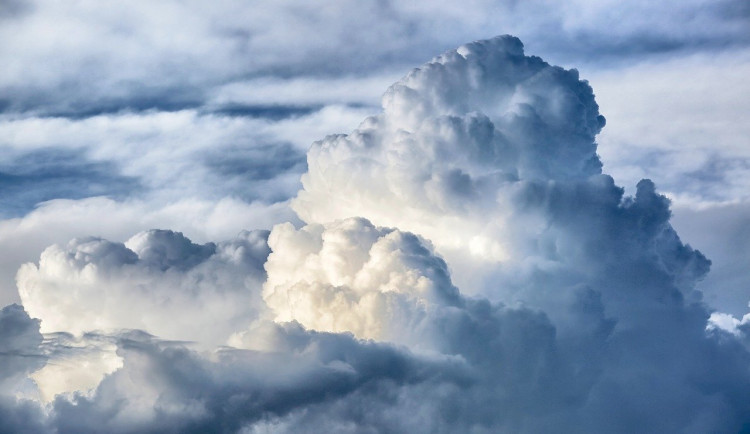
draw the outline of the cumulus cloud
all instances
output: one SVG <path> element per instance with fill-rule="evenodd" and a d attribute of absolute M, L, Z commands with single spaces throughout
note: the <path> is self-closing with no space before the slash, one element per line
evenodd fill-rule
<path fill-rule="evenodd" d="M 566 70 L 525 54 L 520 40 L 507 36 L 468 44 L 435 58 L 390 87 L 383 99 L 383 114 L 368 118 L 350 134 L 325 137 L 310 149 L 302 189 L 292 204 L 304 224 L 282 223 L 269 232 L 245 232 L 230 242 L 197 244 L 175 231 L 143 231 L 123 243 L 88 237 L 46 249 L 37 264 L 25 265 L 18 273 L 19 292 L 27 310 L 39 319 L 48 344 L 40 343 L 39 324 L 16 306 L 2 311 L 18 326 L 6 334 L 36 352 L 46 348 L 47 366 L 23 364 L 13 371 L 22 377 L 32 373 L 46 398 L 59 392 L 36 428 L 70 432 L 110 431 L 237 432 L 739 432 L 750 423 L 750 353 L 741 338 L 746 322 L 711 313 L 695 285 L 707 274 L 711 261 L 682 241 L 670 223 L 670 202 L 650 180 L 641 180 L 630 197 L 602 169 L 594 139 L 604 125 L 590 86 L 573 70 Z M 88 360 L 94 361 L 100 382 L 89 376 L 63 385 L 54 378 L 76 373 L 55 360 Z M 16 400 L 7 407 L 39 411 L 38 407 Z M 109 364 L 103 354 L 114 354 L 119 364 Z"/>
<path fill-rule="evenodd" d="M 269 244 L 273 252 L 265 266 L 270 276 L 264 285 L 264 300 L 276 313 L 276 321 L 297 321 L 307 327 L 324 331 L 354 333 L 357 337 L 416 344 L 404 331 L 418 329 L 433 306 L 450 306 L 459 304 L 457 289 L 452 285 L 445 262 L 433 255 L 429 246 L 412 234 L 390 229 L 376 228 L 367 220 L 353 218 L 326 226 L 318 225 L 306 226 L 299 230 L 288 224 L 275 227 L 270 237 Z"/>
<path fill-rule="evenodd" d="M 727 396 L 747 394 L 747 375 L 741 367 L 747 356 L 739 347 L 707 339 L 704 330 L 709 314 L 694 286 L 707 273 L 710 261 L 681 241 L 670 224 L 669 202 L 648 179 L 638 183 L 635 196 L 628 198 L 600 168 L 594 137 L 604 123 L 587 82 L 580 81 L 576 72 L 553 67 L 536 58 L 524 56 L 520 42 L 510 37 L 469 44 L 432 60 L 389 89 L 384 98 L 384 114 L 368 119 L 349 136 L 331 136 L 315 144 L 308 155 L 308 173 L 303 178 L 303 188 L 293 205 L 306 222 L 321 222 L 359 215 L 368 216 L 375 224 L 411 230 L 435 243 L 436 254 L 442 254 L 462 290 L 484 294 L 492 300 L 516 303 L 544 311 L 555 331 L 559 354 L 588 354 L 587 362 L 571 357 L 557 366 L 586 366 L 582 370 L 595 377 L 582 405 L 566 414 L 583 418 L 592 431 L 700 430 L 733 418 L 738 424 L 745 405 L 734 399 L 718 404 L 690 379 L 697 375 Z M 719 363 L 744 385 L 730 388 L 725 377 L 707 374 L 701 364 Z M 693 408 L 695 418 L 679 422 L 663 420 L 660 415 L 678 413 L 680 408 Z M 622 400 L 643 419 L 628 421 L 628 415 L 606 404 Z M 672 356 L 694 361 L 666 373 Z M 538 430 L 547 422 L 540 416 L 537 425 L 527 421 L 523 429 Z M 326 274 L 323 279 L 303 281 L 337 286 L 337 282 Z M 345 295 L 352 291 L 343 281 L 334 293 Z M 643 394 L 654 397 L 647 406 L 636 403 Z M 706 353 L 720 354 L 710 363 Z M 623 379 L 637 377 L 626 388 Z M 655 383 L 663 392 L 653 395 Z M 609 361 L 596 367 L 596 359 Z M 313 268 L 319 265 L 307 254 Z"/>
<path fill-rule="evenodd" d="M 93 235 L 118 242 L 123 242 L 137 232 L 156 227 L 168 227 L 183 233 L 199 243 L 232 238 L 243 228 L 270 228 L 280 221 L 296 221 L 296 218 L 285 203 L 265 204 L 261 202 L 247 203 L 238 199 L 226 198 L 215 200 L 192 198 L 184 198 L 171 202 L 160 202 L 156 204 L 149 200 L 130 200 L 122 202 L 103 197 L 95 197 L 81 200 L 55 200 L 44 203 L 24 217 L 0 221 L 0 242 L 9 252 L 0 258 L 0 300 L 9 303 L 20 301 L 16 287 L 15 278 L 19 267 L 25 263 L 38 260 L 40 252 L 52 244 L 64 245 L 72 238 L 83 238 Z"/>
<path fill-rule="evenodd" d="M 302 178 L 303 187 L 292 206 L 306 222 L 322 222 L 359 215 L 366 216 L 377 225 L 392 226 L 415 232 L 431 240 L 443 254 L 461 257 L 469 256 L 492 262 L 509 259 L 512 254 L 509 226 L 516 206 L 512 203 L 515 189 L 544 180 L 582 180 L 599 173 L 601 168 L 594 138 L 604 124 L 590 86 L 579 79 L 577 71 L 551 66 L 538 58 L 525 56 L 520 41 L 512 38 L 499 38 L 467 45 L 436 58 L 389 88 L 383 99 L 384 114 L 366 119 L 350 136 L 331 136 L 314 144 L 308 155 L 308 172 Z"/>
<path fill-rule="evenodd" d="M 166 339 L 192 341 L 211 346 L 222 345 L 235 330 L 245 327 L 258 316 L 262 306 L 259 295 L 265 276 L 262 266 L 268 254 L 265 231 L 243 232 L 234 240 L 222 243 L 194 244 L 180 233 L 162 230 L 152 230 L 135 235 L 123 244 L 94 238 L 72 240 L 67 246 L 52 245 L 42 253 L 38 266 L 31 264 L 24 265 L 18 272 L 17 282 L 22 302 L 32 315 L 42 319 L 42 332 L 66 331 L 75 334 L 97 330 L 142 329 Z"/>
<path fill-rule="evenodd" d="M 42 318 L 41 331 L 46 333 L 65 332 L 53 334 L 46 348 L 52 361 L 33 376 L 45 401 L 60 393 L 93 389 L 103 377 L 121 367 L 123 362 L 110 335 L 129 329 L 147 330 L 163 338 L 192 343 L 199 348 L 212 348 L 223 345 L 236 331 L 248 327 L 266 309 L 260 298 L 260 286 L 266 277 L 262 266 L 268 254 L 265 231 L 243 232 L 234 240 L 221 243 L 194 244 L 180 233 L 162 230 L 152 230 L 136 234 L 124 244 L 93 238 L 72 240 L 67 246 L 53 245 L 43 252 L 38 265 L 26 264 L 19 270 L 17 280 L 20 297 L 24 305 L 35 317 Z"/>

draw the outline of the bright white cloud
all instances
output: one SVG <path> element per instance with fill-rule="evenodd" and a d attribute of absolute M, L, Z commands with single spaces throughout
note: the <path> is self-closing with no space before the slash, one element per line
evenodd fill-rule
<path fill-rule="evenodd" d="M 266 276 L 262 267 L 268 253 L 265 232 L 244 232 L 232 241 L 220 243 L 194 244 L 180 233 L 161 230 L 153 230 L 135 235 L 123 244 L 92 238 L 72 240 L 67 246 L 54 245 L 43 251 L 38 265 L 26 264 L 19 270 L 17 280 L 23 306 L 35 317 L 42 318 L 42 332 L 64 331 L 78 335 L 92 331 L 112 332 L 122 329 L 142 329 L 165 339 L 192 341 L 211 348 L 223 344 L 234 331 L 247 327 L 264 309 L 260 299 L 260 287 Z"/>
<path fill-rule="evenodd" d="M 10 219 L 0 222 L 0 242 L 9 252 L 0 259 L 0 273 L 3 296 L 10 302 L 17 301 L 16 273 L 21 264 L 38 260 L 40 252 L 53 243 L 63 245 L 71 239 L 94 235 L 122 243 L 135 233 L 153 228 L 169 228 L 183 233 L 197 242 L 204 243 L 214 240 L 231 239 L 243 228 L 269 228 L 281 221 L 296 220 L 286 203 L 266 205 L 258 202 L 248 203 L 235 199 L 226 198 L 216 201 L 201 199 L 184 199 L 171 203 L 160 203 L 155 207 L 154 202 L 134 200 L 120 202 L 105 198 L 91 198 L 77 201 L 59 200 L 47 202 L 23 218 Z"/>
<path fill-rule="evenodd" d="M 529 219 L 529 225 L 513 225 L 511 220 L 517 217 L 516 197 L 529 181 L 585 179 L 600 172 L 594 137 L 604 124 L 590 87 L 579 79 L 577 72 L 551 66 L 538 58 L 526 57 L 519 41 L 512 38 L 497 38 L 492 40 L 469 44 L 439 57 L 390 87 L 383 100 L 384 114 L 366 119 L 351 135 L 332 136 L 315 143 L 308 154 L 308 172 L 302 177 L 303 189 L 293 203 L 293 208 L 306 222 L 324 222 L 355 216 L 365 216 L 378 225 L 396 227 L 417 233 L 432 241 L 449 262 L 470 256 L 481 262 L 500 263 L 516 255 L 513 237 L 524 243 L 533 232 L 543 230 L 544 220 Z M 455 267 L 461 287 L 475 271 Z"/>
<path fill-rule="evenodd" d="M 446 306 L 458 306 L 460 302 L 456 288 L 452 285 L 445 262 L 433 254 L 428 243 L 411 234 L 392 229 L 376 228 L 368 220 L 352 218 L 327 225 L 309 225 L 297 230 L 290 224 L 277 225 L 270 235 L 269 244 L 273 252 L 265 266 L 268 273 L 268 279 L 264 285 L 263 297 L 269 307 L 275 311 L 277 322 L 297 321 L 305 327 L 329 332 L 350 332 L 359 338 L 384 340 L 430 348 L 430 342 L 421 342 L 410 335 L 412 331 L 422 329 L 435 309 Z"/>

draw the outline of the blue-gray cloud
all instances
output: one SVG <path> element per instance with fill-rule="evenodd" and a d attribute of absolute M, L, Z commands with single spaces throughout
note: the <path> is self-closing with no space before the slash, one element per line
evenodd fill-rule
<path fill-rule="evenodd" d="M 116 163 L 107 161 L 99 162 L 88 159 L 84 152 L 77 150 L 69 150 L 57 148 L 46 148 L 27 152 L 7 150 L 0 164 L 0 216 L 6 218 L 24 215 L 40 202 L 55 199 L 77 199 L 95 196 L 105 196 L 120 199 L 138 194 L 141 189 L 139 179 L 120 174 Z"/>
<path fill-rule="evenodd" d="M 214 184 L 221 185 L 221 191 L 249 201 L 260 199 L 275 202 L 289 199 L 299 187 L 298 183 L 293 183 L 287 191 L 276 189 L 265 185 L 276 183 L 280 177 L 292 177 L 296 179 L 306 170 L 306 163 L 305 154 L 289 143 L 280 143 L 276 144 L 262 144 L 250 147 L 230 146 L 208 152 L 203 159 L 211 175 L 217 178 Z"/>
<path fill-rule="evenodd" d="M 451 5 L 421 2 L 408 6 L 388 1 L 373 0 L 349 3 L 333 10 L 326 7 L 270 2 L 263 7 L 227 1 L 208 11 L 193 3 L 166 3 L 170 18 L 156 22 L 153 17 L 163 13 L 149 3 L 112 5 L 110 12 L 95 3 L 84 3 L 76 9 L 64 4 L 53 7 L 37 3 L 5 2 L 7 33 L 2 37 L 11 49 L 0 53 L 14 68 L 0 79 L 5 113 L 28 112 L 59 116 L 81 117 L 122 111 L 173 110 L 202 106 L 218 86 L 261 77 L 287 78 L 305 76 L 336 78 L 382 72 L 424 61 L 424 53 L 441 51 L 460 41 L 508 31 L 520 34 L 541 54 L 589 64 L 614 64 L 648 55 L 720 50 L 747 46 L 750 40 L 748 7 L 740 0 L 653 3 L 593 5 L 583 2 L 551 7 L 538 1 L 528 2 L 477 1 L 457 12 Z M 58 66 L 43 71 L 34 67 L 41 58 Z M 78 28 L 79 37 L 66 37 L 72 27 Z M 169 41 L 160 38 L 164 33 L 178 36 Z M 44 32 L 33 31 L 37 27 L 45 28 Z"/>

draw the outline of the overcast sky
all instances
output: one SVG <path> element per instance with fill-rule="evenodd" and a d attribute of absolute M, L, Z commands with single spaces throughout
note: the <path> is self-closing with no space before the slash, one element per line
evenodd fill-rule
<path fill-rule="evenodd" d="M 0 1 L 0 250 L 0 409 L 0 431 L 55 432 L 120 431 L 187 432 L 633 432 L 737 432 L 750 426 L 750 307 L 750 4 L 741 0 L 555 2 L 471 0 L 459 2 L 321 1 Z"/>

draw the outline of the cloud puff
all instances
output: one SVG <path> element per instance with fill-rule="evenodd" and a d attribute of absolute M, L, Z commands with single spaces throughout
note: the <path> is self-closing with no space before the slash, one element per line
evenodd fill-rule
<path fill-rule="evenodd" d="M 432 254 L 430 245 L 412 234 L 392 229 L 376 228 L 368 220 L 354 218 L 325 225 L 309 225 L 297 230 L 290 224 L 276 226 L 270 235 L 269 245 L 273 251 L 265 265 L 268 275 L 263 294 L 264 300 L 276 312 L 276 321 L 296 321 L 312 329 L 334 332 L 353 332 L 357 337 L 416 344 L 404 331 L 419 329 L 434 306 L 457 306 L 460 302 L 457 289 L 452 285 L 445 262 Z"/>
<path fill-rule="evenodd" d="M 38 265 L 26 264 L 19 270 L 17 279 L 21 300 L 31 314 L 42 319 L 42 330 L 46 332 L 64 331 L 75 334 L 98 330 L 142 329 L 166 339 L 192 341 L 212 347 L 223 344 L 234 331 L 245 327 L 258 316 L 263 307 L 259 289 L 266 276 L 262 266 L 269 252 L 264 231 L 243 232 L 234 240 L 220 243 L 194 244 L 180 233 L 162 230 L 152 230 L 135 235 L 124 244 L 93 238 L 72 240 L 67 246 L 53 245 L 43 252 Z"/>
<path fill-rule="evenodd" d="M 266 242 L 267 231 L 242 232 L 235 240 L 220 243 L 194 244 L 180 233 L 162 230 L 153 230 L 136 234 L 124 244 L 93 238 L 73 240 L 66 246 L 53 245 L 43 252 L 38 265 L 26 264 L 19 270 L 17 279 L 20 296 L 25 306 L 35 316 L 43 319 L 41 326 L 44 333 L 65 332 L 53 334 L 45 347 L 52 361 L 33 375 L 44 400 L 51 400 L 58 393 L 93 390 L 103 377 L 121 367 L 123 362 L 110 335 L 124 329 L 146 330 L 162 338 L 190 342 L 203 349 L 224 345 L 234 333 L 247 327 L 267 309 L 260 298 L 261 283 L 266 279 L 263 265 L 269 252 Z"/>

